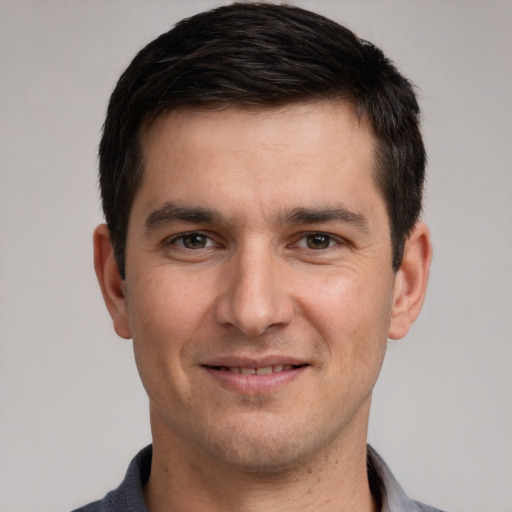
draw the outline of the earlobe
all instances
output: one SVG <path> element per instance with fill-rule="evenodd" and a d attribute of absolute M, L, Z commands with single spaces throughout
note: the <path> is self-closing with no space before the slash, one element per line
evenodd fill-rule
<path fill-rule="evenodd" d="M 108 228 L 105 224 L 101 224 L 95 229 L 93 237 L 94 251 L 94 265 L 96 274 L 105 303 L 112 319 L 114 328 L 117 334 L 121 337 L 127 339 L 132 338 L 129 322 L 124 286 L 124 282 L 120 274 L 110 239 L 110 234 Z"/>
<path fill-rule="evenodd" d="M 421 310 L 425 296 L 432 254 L 432 246 L 428 227 L 422 222 L 418 222 L 413 228 L 411 233 L 405 244 L 402 263 L 395 277 L 395 283 L 391 319 L 388 337 L 394 339 L 399 339 L 406 335 L 411 325 L 417 318 Z"/>

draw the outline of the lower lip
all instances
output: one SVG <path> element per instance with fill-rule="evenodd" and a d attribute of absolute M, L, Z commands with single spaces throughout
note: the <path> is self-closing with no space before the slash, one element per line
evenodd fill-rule
<path fill-rule="evenodd" d="M 290 383 L 296 379 L 307 370 L 308 366 L 303 366 L 294 368 L 290 370 L 285 370 L 276 373 L 259 375 L 255 374 L 251 375 L 240 374 L 229 371 L 216 370 L 208 367 L 203 367 L 209 374 L 225 388 L 231 391 L 243 394 L 252 395 L 264 394 L 274 392 Z"/>

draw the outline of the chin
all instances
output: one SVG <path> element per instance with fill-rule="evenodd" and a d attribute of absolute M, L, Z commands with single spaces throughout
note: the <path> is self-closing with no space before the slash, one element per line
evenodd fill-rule
<path fill-rule="evenodd" d="M 214 450 L 210 454 L 220 462 L 240 472 L 255 475 L 269 475 L 284 474 L 293 472 L 295 468 L 303 466 L 309 458 L 305 452 L 304 447 L 292 446 L 277 442 L 272 443 L 273 440 L 266 439 L 264 443 L 246 440 L 245 446 L 236 446 L 232 444 L 229 446 L 224 445 L 222 451 Z"/>
<path fill-rule="evenodd" d="M 222 432 L 211 432 L 203 447 L 213 459 L 241 472 L 249 474 L 269 475 L 284 474 L 294 472 L 298 468 L 304 468 L 308 461 L 324 447 L 332 442 L 333 435 L 328 433 L 310 432 L 301 429 L 296 425 L 280 425 L 257 422 L 254 424 L 240 424 L 222 429 Z"/>

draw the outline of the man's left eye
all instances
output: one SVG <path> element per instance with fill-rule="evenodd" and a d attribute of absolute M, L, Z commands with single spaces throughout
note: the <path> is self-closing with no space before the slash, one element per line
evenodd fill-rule
<path fill-rule="evenodd" d="M 333 246 L 337 244 L 337 242 L 332 236 L 322 233 L 313 233 L 315 234 L 310 234 L 302 238 L 297 244 L 298 247 L 311 249 L 315 250 L 319 250 L 326 249 Z"/>
<path fill-rule="evenodd" d="M 184 248 L 189 249 L 202 249 L 207 247 L 211 247 L 214 243 L 209 237 L 201 233 L 195 232 L 181 235 L 173 240 L 173 243 Z"/>

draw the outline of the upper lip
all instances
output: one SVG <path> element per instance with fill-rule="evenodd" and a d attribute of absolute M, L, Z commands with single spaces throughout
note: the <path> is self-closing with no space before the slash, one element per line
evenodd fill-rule
<path fill-rule="evenodd" d="M 308 364 L 304 359 L 281 355 L 271 355 L 257 358 L 248 357 L 226 356 L 217 357 L 204 362 L 201 366 L 214 367 L 229 367 L 252 368 L 264 368 L 276 365 L 283 365 L 302 366 Z"/>

